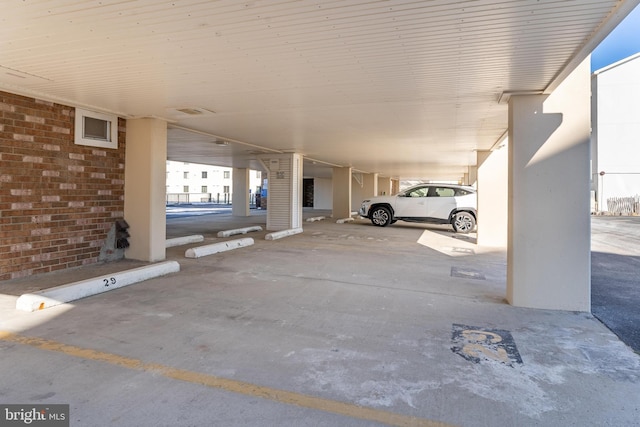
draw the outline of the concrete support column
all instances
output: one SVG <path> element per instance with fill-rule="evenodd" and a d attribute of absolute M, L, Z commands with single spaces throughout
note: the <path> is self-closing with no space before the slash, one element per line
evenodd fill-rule
<path fill-rule="evenodd" d="M 378 195 L 390 195 L 391 193 L 391 179 L 386 177 L 379 177 L 378 180 Z"/>
<path fill-rule="evenodd" d="M 477 183 L 478 177 L 478 167 L 476 166 L 468 166 L 468 185 L 472 186 Z"/>
<path fill-rule="evenodd" d="M 333 217 L 337 219 L 348 218 L 351 216 L 352 182 L 352 167 L 334 167 L 332 184 L 333 190 Z"/>
<path fill-rule="evenodd" d="M 232 203 L 232 216 L 250 216 L 249 192 L 250 180 L 250 170 L 246 168 L 233 168 L 232 179 L 233 180 L 232 187 L 233 196 Z"/>
<path fill-rule="evenodd" d="M 377 172 L 372 174 L 363 174 L 363 186 L 362 195 L 364 198 L 369 197 L 375 197 L 378 193 L 378 176 Z"/>
<path fill-rule="evenodd" d="M 399 192 L 400 190 L 400 180 L 398 179 L 391 179 L 391 187 L 389 195 L 390 194 L 395 194 Z"/>
<path fill-rule="evenodd" d="M 124 193 L 124 211 L 125 219 L 130 227 L 130 247 L 126 249 L 125 254 L 126 258 L 152 262 L 164 260 L 166 255 L 166 215 L 165 211 L 166 195 L 167 128 L 166 122 L 156 119 L 144 118 L 142 119 L 127 119 L 126 131 L 125 176 Z"/>
<path fill-rule="evenodd" d="M 587 59 L 550 95 L 530 95 L 512 96 L 509 103 L 509 170 L 507 299 L 512 305 L 536 308 L 590 312 L 590 225 L 589 202 L 590 134 L 590 71 Z"/>
<path fill-rule="evenodd" d="M 268 173 L 267 188 L 268 192 L 267 217 L 267 230 L 276 231 L 302 227 L 302 195 L 303 173 L 303 162 L 302 155 L 295 153 L 264 155 L 259 158 Z"/>
<path fill-rule="evenodd" d="M 477 233 L 477 242 L 479 246 L 507 248 L 508 212 L 508 148 L 506 144 L 496 151 L 477 151 L 478 226 Z"/>

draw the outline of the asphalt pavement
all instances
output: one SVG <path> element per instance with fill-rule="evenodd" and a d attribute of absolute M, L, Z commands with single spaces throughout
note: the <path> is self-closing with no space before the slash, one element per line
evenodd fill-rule
<path fill-rule="evenodd" d="M 640 354 L 640 217 L 627 217 L 593 216 L 592 221 L 592 314 L 602 322 L 624 342 L 636 352 Z"/>

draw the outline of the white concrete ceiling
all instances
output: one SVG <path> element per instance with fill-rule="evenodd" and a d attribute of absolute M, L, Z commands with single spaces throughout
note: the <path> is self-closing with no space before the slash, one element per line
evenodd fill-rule
<path fill-rule="evenodd" d="M 502 92 L 547 92 L 578 64 L 640 0 L 316 0 L 173 0 L 18 0 L 3 2 L 0 18 L 0 89 L 114 113 L 127 117 L 154 116 L 170 120 L 168 158 L 183 161 L 260 168 L 254 157 L 261 152 L 299 152 L 316 162 L 314 168 L 323 165 L 351 166 L 359 171 L 404 178 L 459 179 L 476 160 L 475 150 L 489 150 L 507 129 L 507 106 L 498 102 Z M 198 108 L 203 114 L 187 116 L 176 109 Z M 217 138 L 229 141 L 226 146 L 213 143 Z M 308 159 L 306 176 L 313 171 Z"/>

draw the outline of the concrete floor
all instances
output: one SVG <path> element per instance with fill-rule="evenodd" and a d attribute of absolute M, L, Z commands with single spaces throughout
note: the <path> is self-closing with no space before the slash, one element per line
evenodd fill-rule
<path fill-rule="evenodd" d="M 505 304 L 506 253 L 479 249 L 473 236 L 456 236 L 444 227 L 399 223 L 386 228 L 374 227 L 365 219 L 340 225 L 328 220 L 304 224 L 304 233 L 274 241 L 264 241 L 264 232 L 253 232 L 254 246 L 197 259 L 184 258 L 185 247 L 168 248 L 168 258 L 180 261 L 181 272 L 31 314 L 13 310 L 18 289 L 29 287 L 34 289 L 138 266 L 135 262 L 126 261 L 26 280 L 0 283 L 0 365 L 0 403 L 70 403 L 71 426 L 133 425 L 140 426 L 441 426 L 633 426 L 640 420 L 640 357 L 591 314 L 524 309 Z M 264 212 L 254 210 L 248 219 L 221 214 L 168 220 L 168 238 L 203 233 L 208 244 L 224 240 L 216 237 L 218 230 L 266 224 Z"/>

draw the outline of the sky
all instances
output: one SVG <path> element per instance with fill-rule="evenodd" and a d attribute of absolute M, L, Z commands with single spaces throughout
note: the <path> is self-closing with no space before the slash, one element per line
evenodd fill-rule
<path fill-rule="evenodd" d="M 591 64 L 592 71 L 598 70 L 613 63 L 637 53 L 640 52 L 640 6 L 637 6 L 610 34 L 592 53 Z"/>

